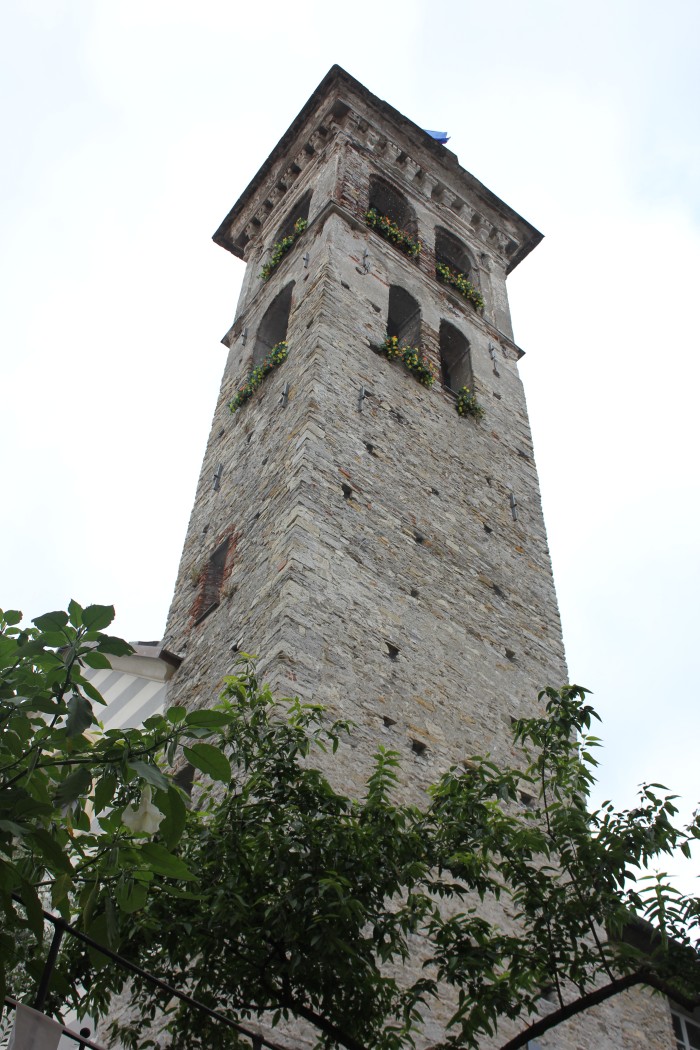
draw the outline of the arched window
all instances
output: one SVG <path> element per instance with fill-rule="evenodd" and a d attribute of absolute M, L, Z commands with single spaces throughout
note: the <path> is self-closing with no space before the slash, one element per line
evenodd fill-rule
<path fill-rule="evenodd" d="M 290 210 L 284 222 L 280 227 L 275 237 L 275 243 L 279 243 L 282 239 L 295 233 L 295 225 L 299 219 L 307 223 L 309 214 L 312 192 L 308 190 L 293 206 Z"/>
<path fill-rule="evenodd" d="M 456 273 L 461 274 L 468 279 L 471 284 L 478 288 L 478 271 L 467 248 L 455 237 L 443 228 L 437 227 L 435 231 L 435 248 L 436 264 L 446 266 Z"/>
<path fill-rule="evenodd" d="M 402 193 L 388 183 L 373 175 L 370 179 L 369 192 L 369 209 L 374 209 L 382 216 L 388 216 L 394 224 L 415 239 L 417 232 L 417 225 L 414 211 Z"/>
<path fill-rule="evenodd" d="M 253 355 L 253 366 L 259 365 L 274 346 L 281 342 L 286 340 L 289 316 L 290 314 L 294 282 L 290 282 L 275 298 L 265 312 L 258 327 Z"/>
<path fill-rule="evenodd" d="M 389 293 L 389 306 L 387 324 L 387 335 L 390 337 L 397 336 L 400 345 L 420 346 L 421 336 L 421 315 L 419 303 L 403 288 L 391 285 Z"/>
<path fill-rule="evenodd" d="M 469 341 L 455 326 L 446 321 L 441 321 L 439 336 L 439 341 L 442 385 L 456 393 L 465 385 L 472 390 L 473 384 Z"/>

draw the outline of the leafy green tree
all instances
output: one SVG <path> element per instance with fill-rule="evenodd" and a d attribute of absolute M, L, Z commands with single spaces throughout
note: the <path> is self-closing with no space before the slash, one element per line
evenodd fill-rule
<path fill-rule="evenodd" d="M 100 666 L 119 644 L 101 634 L 110 613 L 72 608 L 23 631 L 5 614 L 3 661 L 0 854 L 7 957 L 16 963 L 15 934 L 41 942 L 38 908 L 45 896 L 76 928 L 232 1021 L 296 1019 L 316 1030 L 319 1046 L 389 1050 L 410 1046 L 432 1001 L 448 987 L 454 1006 L 445 1047 L 477 1047 L 483 1036 L 516 1029 L 517 1036 L 502 1037 L 504 1050 L 514 1050 L 567 1017 L 634 984 L 649 984 L 692 1006 L 700 990 L 697 955 L 698 900 L 681 894 L 648 870 L 700 836 L 697 821 L 679 826 L 674 798 L 656 785 L 644 787 L 634 810 L 588 807 L 595 766 L 592 711 L 583 688 L 546 689 L 540 696 L 542 715 L 514 725 L 522 762 L 503 769 L 482 755 L 443 774 L 420 807 L 400 801 L 398 755 L 380 749 L 361 800 L 336 791 L 317 765 L 330 762 L 352 727 L 328 721 L 321 707 L 290 699 L 276 702 L 245 660 L 214 709 L 195 713 L 173 708 L 136 731 L 96 734 L 90 702 L 96 702 L 80 666 Z M 159 1031 L 176 1047 L 221 1048 L 240 1045 L 230 1029 L 69 937 L 59 959 L 50 1006 L 107 1015 L 111 997 L 128 985 L 131 1016 L 113 1029 L 127 1047 L 154 1047 Z M 188 801 L 167 774 L 181 750 L 199 774 Z M 426 963 L 420 977 L 405 962 L 417 956 Z M 545 1017 L 538 1013 L 544 993 L 554 1001 Z M 38 955 L 30 958 L 30 972 L 37 973 Z"/>
<path fill-rule="evenodd" d="M 506 1018 L 520 1023 L 521 1034 L 505 1044 L 513 1050 L 534 1036 L 527 1023 L 549 989 L 558 1006 L 540 1028 L 636 983 L 651 984 L 690 1003 L 700 987 L 696 951 L 698 901 L 678 894 L 662 880 L 638 873 L 698 837 L 697 823 L 676 828 L 674 800 L 652 785 L 642 790 L 636 810 L 617 812 L 610 803 L 591 813 L 586 804 L 595 764 L 590 726 L 594 713 L 582 688 L 544 691 L 542 716 L 515 725 L 523 766 L 502 770 L 484 756 L 445 773 L 421 808 L 397 800 L 398 755 L 380 749 L 363 798 L 357 801 L 333 789 L 312 761 L 317 748 L 332 756 L 349 727 L 325 722 L 322 708 L 293 700 L 276 703 L 248 665 L 229 681 L 219 709 L 229 719 L 217 742 L 230 759 L 233 778 L 225 791 L 204 779 L 196 793 L 177 852 L 193 876 L 190 891 L 177 891 L 173 880 L 157 880 L 120 932 L 120 953 L 230 1018 L 299 1018 L 317 1030 L 320 1046 L 395 1050 L 411 1044 L 425 1009 L 445 985 L 451 987 L 455 1006 L 446 1047 L 475 1047 Z M 129 980 L 136 1025 L 114 1028 L 126 1045 L 145 1047 L 143 1021 L 165 1027 L 174 1046 L 221 1048 L 232 1045 L 230 1032 L 137 977 Z M 76 949 L 66 961 L 65 978 L 102 1011 L 125 976 L 107 966 L 93 973 L 89 956 Z M 625 935 L 635 917 L 648 923 L 645 950 L 633 946 Z M 427 963 L 422 977 L 402 965 L 417 951 Z M 107 907 L 106 886 L 94 912 Z"/>
<path fill-rule="evenodd" d="M 104 633 L 115 615 L 112 607 L 93 605 L 83 609 L 72 601 L 67 612 L 53 612 L 36 618 L 31 627 L 21 627 L 21 612 L 0 610 L 0 989 L 5 996 L 9 972 L 13 974 L 11 991 L 19 993 L 34 986 L 45 959 L 43 908 L 49 906 L 67 922 L 76 920 L 103 943 L 116 943 L 120 923 L 146 901 L 150 883 L 161 877 L 189 880 L 191 876 L 185 864 L 173 851 L 186 825 L 186 795 L 164 771 L 183 739 L 190 739 L 190 760 L 229 781 L 231 768 L 222 752 L 201 740 L 222 727 L 228 716 L 212 712 L 190 713 L 178 707 L 149 719 L 141 729 L 101 731 L 94 707 L 104 702 L 84 674 L 86 668 L 110 668 L 109 658 L 133 652 L 127 642 Z M 149 831 L 158 828 L 157 842 Z"/>

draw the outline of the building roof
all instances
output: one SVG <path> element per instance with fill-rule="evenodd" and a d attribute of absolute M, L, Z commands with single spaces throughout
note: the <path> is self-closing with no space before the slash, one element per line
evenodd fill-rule
<path fill-rule="evenodd" d="M 463 184 L 466 190 L 492 208 L 518 230 L 518 248 L 509 260 L 508 273 L 541 241 L 543 235 L 459 164 L 457 155 L 388 103 L 375 95 L 337 64 L 332 66 L 300 111 L 213 235 L 213 241 L 243 259 L 243 249 L 231 236 L 231 226 L 247 208 L 253 197 L 279 163 L 287 159 L 298 137 L 325 102 L 333 115 L 333 107 L 348 101 L 354 95 L 377 113 L 381 121 L 392 125 L 420 151 L 430 154 L 438 171 L 450 174 Z"/>

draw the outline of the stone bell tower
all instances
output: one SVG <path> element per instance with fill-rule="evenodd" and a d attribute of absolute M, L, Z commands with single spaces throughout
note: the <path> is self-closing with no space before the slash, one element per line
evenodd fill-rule
<path fill-rule="evenodd" d="M 512 761 L 511 719 L 535 714 L 538 688 L 567 681 L 564 653 L 526 407 L 506 292 L 506 276 L 541 240 L 539 232 L 465 170 L 450 150 L 334 65 L 216 231 L 214 241 L 248 264 L 235 320 L 224 340 L 229 352 L 163 643 L 184 659 L 172 682 L 171 700 L 193 706 L 210 705 L 219 678 L 232 670 L 237 650 L 260 655 L 259 670 L 277 694 L 313 699 L 356 724 L 351 746 L 334 758 L 333 776 L 349 794 L 361 792 L 373 753 L 381 743 L 401 752 L 405 791 L 418 792 L 447 766 L 475 753 L 491 752 L 496 761 Z M 657 1025 L 658 1041 L 637 1041 L 634 999 L 626 1000 L 627 1042 L 616 1025 L 621 1007 L 609 1008 L 542 1041 L 542 1046 L 667 1047 L 664 1004 L 644 1016 L 646 1036 Z M 581 1024 L 594 1026 L 584 1041 Z"/>

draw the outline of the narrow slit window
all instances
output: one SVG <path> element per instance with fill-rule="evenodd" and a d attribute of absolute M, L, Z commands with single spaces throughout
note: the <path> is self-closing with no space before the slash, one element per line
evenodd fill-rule
<path fill-rule="evenodd" d="M 215 550 L 210 557 L 201 578 L 200 586 L 195 605 L 195 623 L 199 623 L 209 615 L 219 605 L 225 574 L 230 541 L 227 537 Z"/>

